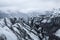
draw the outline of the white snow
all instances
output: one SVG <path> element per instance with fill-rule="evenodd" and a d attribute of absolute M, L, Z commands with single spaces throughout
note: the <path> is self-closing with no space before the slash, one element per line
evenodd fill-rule
<path fill-rule="evenodd" d="M 42 22 L 42 23 L 46 23 L 47 21 L 45 18 Z"/>
<path fill-rule="evenodd" d="M 15 34 L 10 30 L 9 29 L 5 30 L 5 29 L 0 27 L 0 35 L 3 34 L 6 36 L 7 40 L 17 40 L 17 38 Z M 8 30 L 8 31 L 7 32 L 7 30 Z"/>
<path fill-rule="evenodd" d="M 60 29 L 56 31 L 58 32 L 55 33 L 56 36 L 60 37 Z"/>
<path fill-rule="evenodd" d="M 26 31 L 31 37 L 32 38 L 35 40 L 39 40 L 38 36 L 37 36 L 30 32 L 26 29 L 24 28 Z M 27 26 L 26 23 L 25 25 Z"/>

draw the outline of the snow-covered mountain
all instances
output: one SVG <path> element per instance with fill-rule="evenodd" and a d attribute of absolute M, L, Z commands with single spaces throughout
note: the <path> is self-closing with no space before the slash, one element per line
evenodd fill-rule
<path fill-rule="evenodd" d="M 32 30 L 32 27 L 31 27 L 25 23 L 24 24 L 23 20 L 16 20 L 19 22 L 15 22 L 13 25 L 10 18 L 4 18 L 0 20 L 0 40 L 4 39 L 5 40 L 41 40 L 40 36 L 41 38 L 42 34 L 41 33 L 39 34 L 35 29 L 34 31 L 34 27 Z M 57 32 L 53 34 L 57 36 L 60 37 L 60 33 L 59 35 L 60 32 L 60 29 L 56 31 Z M 41 39 L 43 40 L 48 40 L 49 36 L 46 36 L 47 35 L 49 34 L 46 34 L 45 37 Z M 40 27 L 38 30 L 41 29 Z M 43 19 L 42 21 L 44 21 L 46 23 Z M 45 33 L 44 31 L 43 33 Z M 47 20 L 47 19 L 46 18 L 46 20 Z M 45 25 L 44 24 L 44 26 L 45 26 Z M 46 38 L 47 39 L 45 39 L 45 38 Z"/>
<path fill-rule="evenodd" d="M 0 40 L 49 40 L 49 38 L 51 38 L 52 37 L 52 39 L 60 40 L 60 27 L 59 26 L 60 26 L 60 10 L 53 10 L 53 11 L 35 12 L 35 11 L 34 12 L 33 11 L 29 13 L 28 11 L 28 14 L 26 14 L 19 11 L 12 11 L 12 10 L 2 11 L 0 10 L 0 12 L 2 19 L 0 19 Z M 32 17 L 33 19 L 30 20 L 30 21 L 27 22 L 27 24 L 25 22 L 26 22 L 25 20 L 27 18 L 28 21 L 28 17 Z M 41 18 L 41 15 L 45 15 L 44 18 L 43 17 Z M 28 22 L 33 22 L 29 25 Z M 49 34 L 49 33 L 52 33 L 52 34 Z M 21 18 L 23 18 L 22 20 Z M 52 33 L 53 31 L 54 33 Z M 41 25 L 40 22 L 41 22 Z M 32 23 L 34 23 L 32 24 Z M 34 25 L 32 26 L 32 25 Z M 55 26 L 57 26 L 55 27 Z M 42 29 L 42 28 L 44 28 Z M 47 32 L 47 31 L 49 31 Z M 15 17 L 16 17 L 16 18 Z M 20 17 L 20 18 L 19 18 Z M 16 19 L 17 18 L 17 19 Z M 38 24 L 38 25 L 37 25 Z M 48 30 L 47 29 L 48 29 Z M 53 34 L 53 35 L 52 34 Z M 52 36 L 51 36 L 52 35 Z"/>
<path fill-rule="evenodd" d="M 10 18 L 4 18 L 6 19 L 1 19 L 0 22 L 0 34 L 1 40 L 3 39 L 6 40 L 40 40 L 38 36 L 37 37 L 34 33 L 30 32 L 31 28 L 27 25 L 25 23 L 21 24 L 23 23 L 15 23 L 13 26 L 11 23 L 9 19 Z"/>

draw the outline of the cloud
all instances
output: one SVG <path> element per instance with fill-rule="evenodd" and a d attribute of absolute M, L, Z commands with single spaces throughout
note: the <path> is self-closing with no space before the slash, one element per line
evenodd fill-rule
<path fill-rule="evenodd" d="M 0 8 L 13 8 L 26 9 L 47 9 L 56 8 L 60 7 L 60 1 L 58 0 L 0 0 Z"/>

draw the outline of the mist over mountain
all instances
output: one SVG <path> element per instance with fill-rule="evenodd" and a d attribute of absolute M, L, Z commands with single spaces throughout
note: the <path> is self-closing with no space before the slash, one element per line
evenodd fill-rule
<path fill-rule="evenodd" d="M 9 16 L 9 14 L 7 14 L 4 12 L 0 11 L 0 18 L 10 17 Z"/>
<path fill-rule="evenodd" d="M 21 17 L 25 18 L 29 16 L 21 12 L 17 11 L 10 11 L 12 10 L 8 11 L 9 10 L 1 11 L 0 9 L 0 18 L 2 18 L 9 17 L 7 18 L 14 17 L 18 17 L 16 18 L 20 17 L 23 18 Z"/>
<path fill-rule="evenodd" d="M 23 18 L 30 17 L 34 17 L 40 15 L 45 15 L 43 12 L 45 11 L 40 12 L 42 11 L 33 10 L 35 11 L 30 10 L 32 11 L 27 11 L 27 13 L 21 12 L 18 10 L 13 10 L 9 9 L 11 10 L 0 10 L 0 14 L 4 14 L 2 15 L 6 14 L 10 15 L 12 17 L 25 17 Z"/>
<path fill-rule="evenodd" d="M 13 10 L 9 9 L 11 10 L 0 10 L 0 18 L 11 17 L 15 17 L 19 18 L 19 17 L 27 19 L 29 17 L 35 17 L 41 15 L 46 15 L 59 14 L 60 12 L 60 10 L 59 9 L 55 9 L 42 11 L 36 10 L 32 11 L 32 10 L 26 13 L 22 12 L 18 10 Z"/>

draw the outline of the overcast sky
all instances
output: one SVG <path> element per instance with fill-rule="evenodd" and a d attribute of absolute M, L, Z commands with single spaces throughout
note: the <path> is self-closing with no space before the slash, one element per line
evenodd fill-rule
<path fill-rule="evenodd" d="M 60 6 L 60 1 L 58 0 L 0 0 L 0 9 L 2 9 L 6 8 L 7 10 L 7 8 L 16 9 L 27 10 L 25 9 L 29 10 L 33 9 L 31 10 L 35 10 L 38 9 L 36 10 L 42 9 L 46 9 L 59 8 Z"/>

